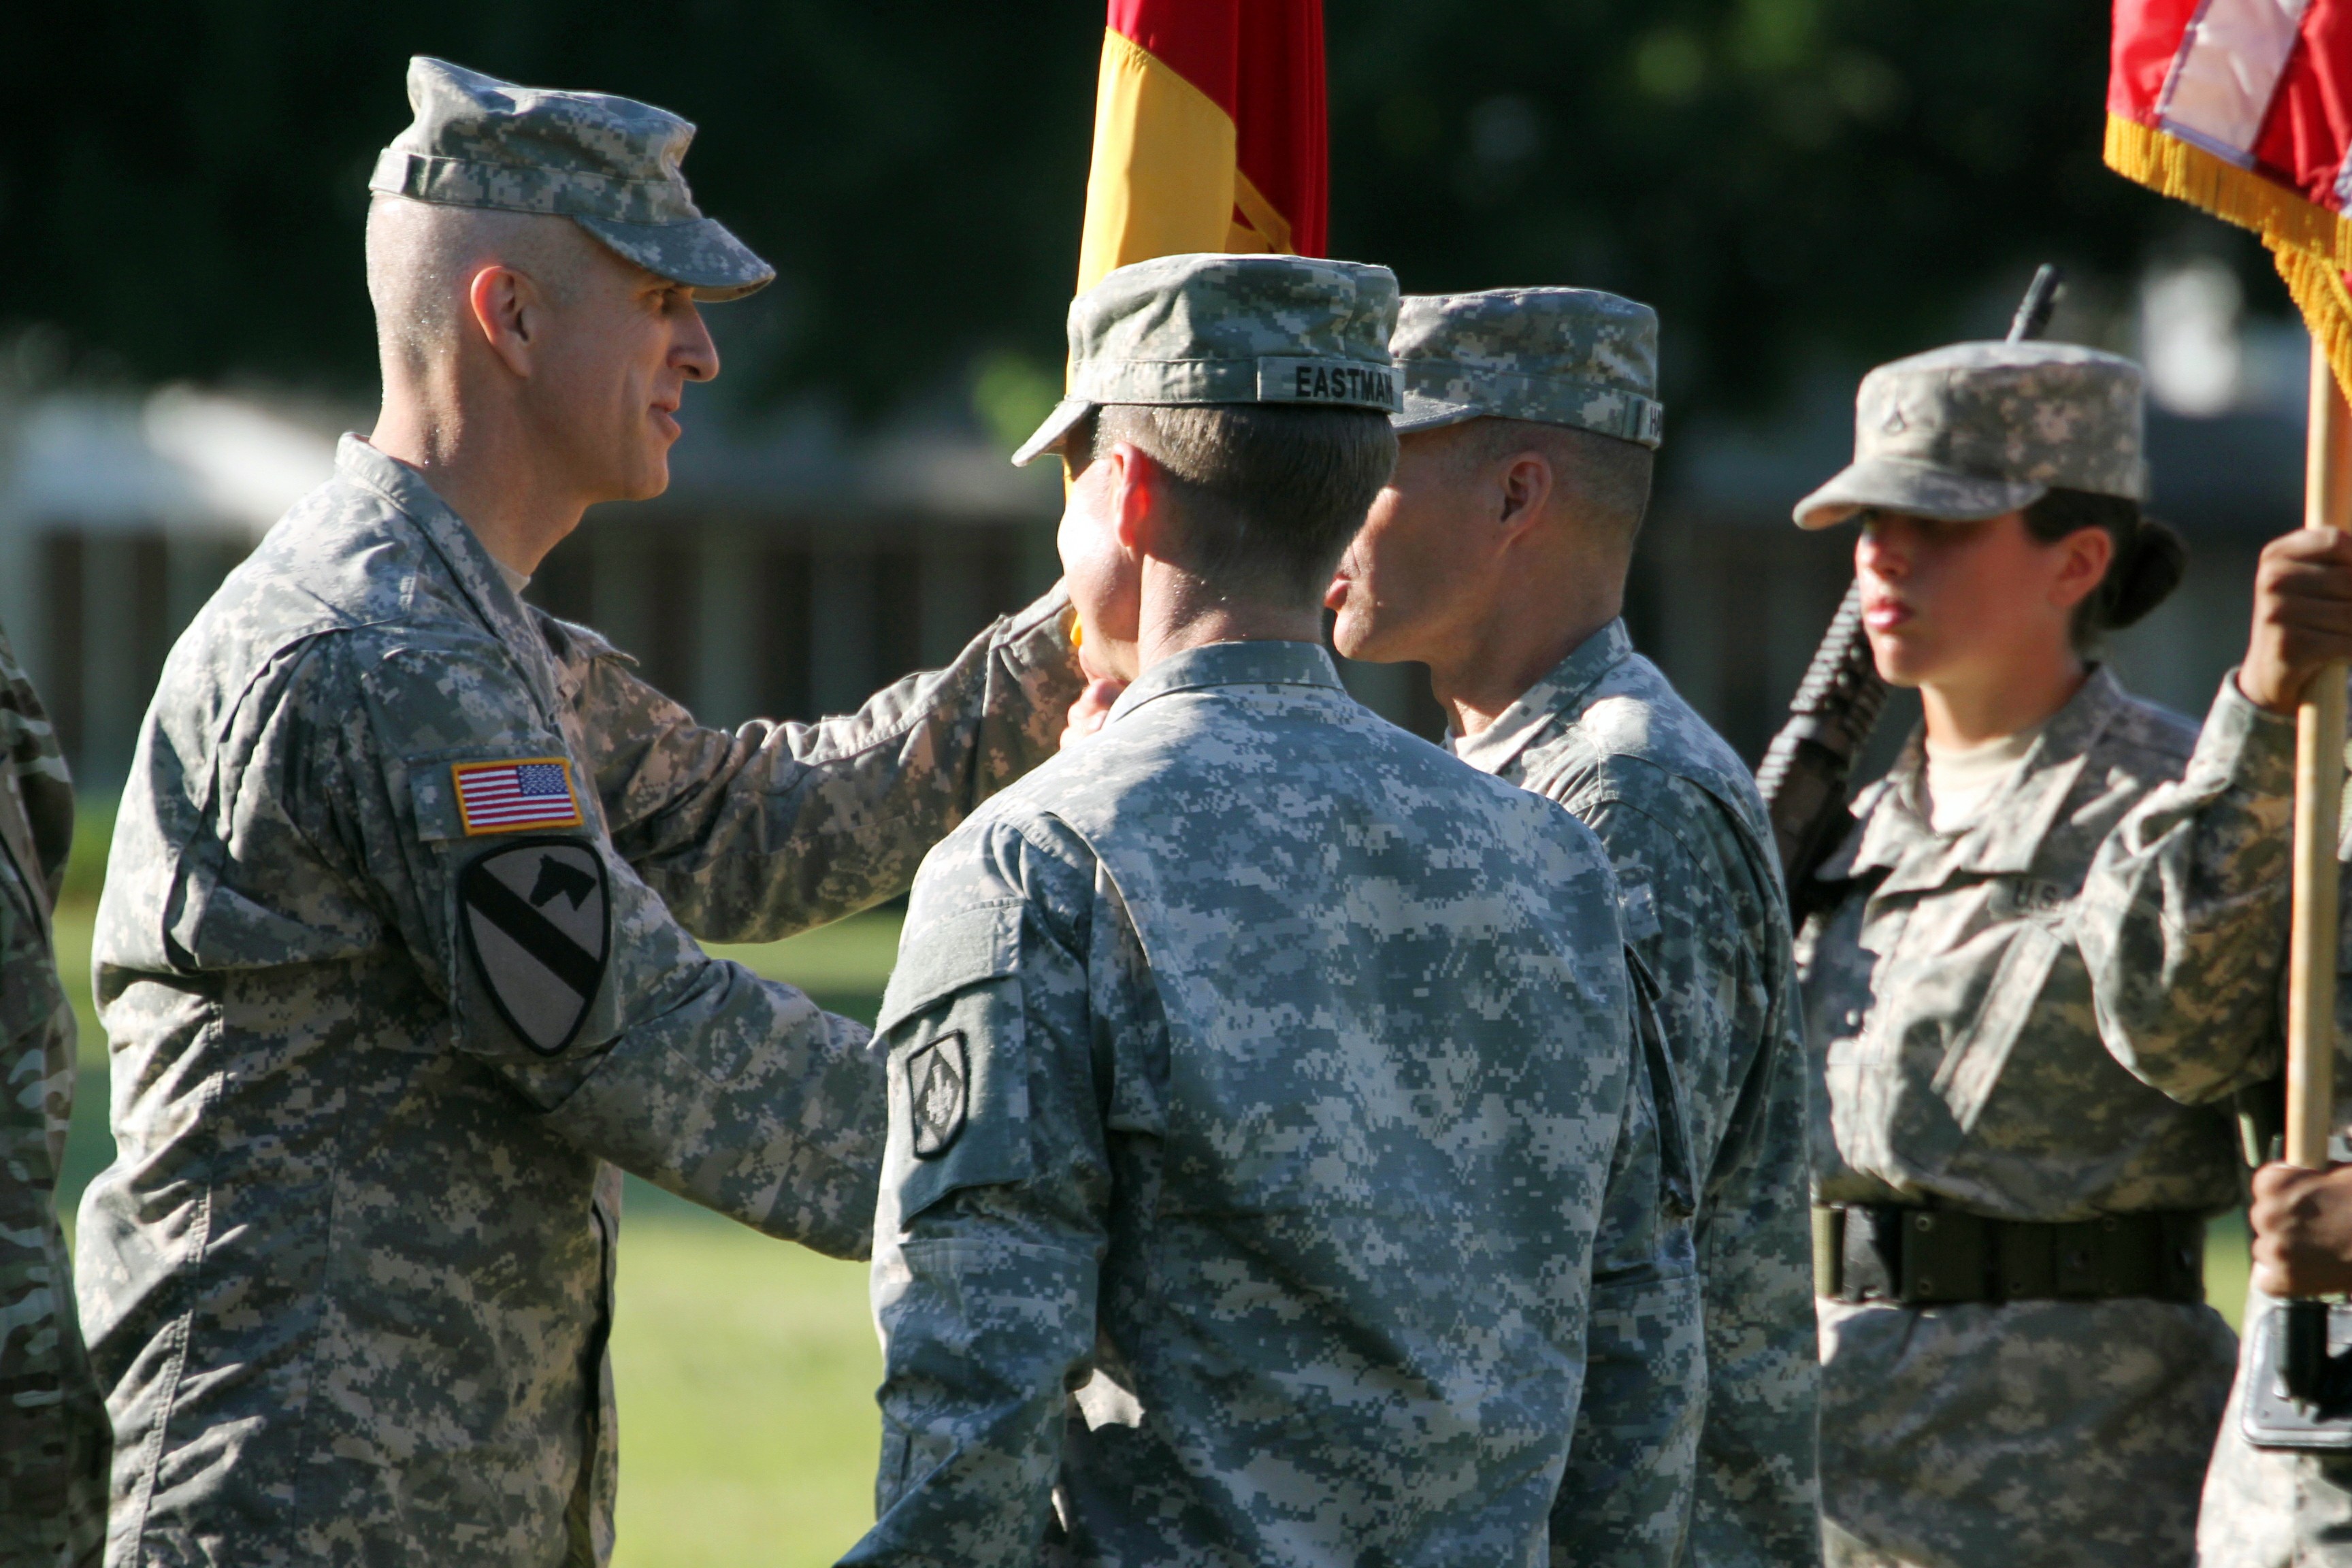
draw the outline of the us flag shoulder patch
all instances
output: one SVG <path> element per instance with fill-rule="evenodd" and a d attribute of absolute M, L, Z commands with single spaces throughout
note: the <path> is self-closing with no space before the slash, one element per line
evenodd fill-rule
<path fill-rule="evenodd" d="M 453 781 L 465 835 L 469 837 L 521 830 L 580 826 L 583 820 L 572 790 L 568 759 L 541 758 L 452 764 Z"/>

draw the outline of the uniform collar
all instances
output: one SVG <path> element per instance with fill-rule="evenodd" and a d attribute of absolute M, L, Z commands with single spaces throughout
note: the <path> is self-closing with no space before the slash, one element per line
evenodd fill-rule
<path fill-rule="evenodd" d="M 2100 666 L 2055 715 L 2008 779 L 1986 797 L 1968 826 L 1942 835 L 1931 827 L 1924 793 L 1925 752 L 1921 737 L 1916 731 L 1880 790 L 1844 868 L 1832 861 L 1824 874 L 1842 877 L 1885 869 L 1891 873 L 1880 886 L 1881 893 L 1937 887 L 1955 874 L 2014 875 L 2029 871 L 2042 840 L 2063 811 L 2093 749 L 2130 700 L 2110 671 Z"/>
<path fill-rule="evenodd" d="M 1154 699 L 1181 690 L 1243 685 L 1282 685 L 1323 687 L 1344 691 L 1328 654 L 1318 644 L 1284 640 L 1248 640 L 1214 643 L 1190 648 L 1154 664 L 1131 682 L 1113 707 L 1107 722 L 1113 722 Z"/>
<path fill-rule="evenodd" d="M 419 529 L 483 624 L 515 655 L 551 719 L 558 710 L 557 686 L 545 644 L 528 611 L 478 535 L 443 500 L 418 471 L 382 452 L 356 435 L 345 434 L 339 442 L 335 461 L 341 477 L 374 492 Z"/>
<path fill-rule="evenodd" d="M 1461 760 L 1482 772 L 1500 775 L 1559 719 L 1573 720 L 1601 679 L 1633 653 L 1633 642 L 1622 618 L 1618 617 L 1585 639 L 1566 658 L 1529 687 L 1487 727 L 1473 736 L 1448 735 L 1446 745 Z"/>

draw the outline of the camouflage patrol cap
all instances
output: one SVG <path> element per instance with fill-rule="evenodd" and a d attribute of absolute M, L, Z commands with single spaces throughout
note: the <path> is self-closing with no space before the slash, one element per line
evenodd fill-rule
<path fill-rule="evenodd" d="M 380 155 L 368 184 L 372 190 L 429 203 L 570 217 L 619 256 L 711 301 L 739 299 L 773 280 L 774 269 L 696 206 L 679 166 L 696 131 L 691 123 L 661 109 L 612 95 L 525 88 L 422 55 L 410 60 L 406 90 L 416 119 Z"/>
<path fill-rule="evenodd" d="M 2117 355 L 2064 343 L 1985 342 L 1950 345 L 1880 366 L 1864 377 L 1858 393 L 1854 461 L 1794 508 L 1795 521 L 1807 530 L 1831 526 L 1867 508 L 1959 521 L 1984 521 L 2031 505 L 2056 487 L 2143 501 L 2148 490 L 2144 448 L 2144 375 L 2138 364 Z"/>
<path fill-rule="evenodd" d="M 1071 389 L 1012 459 L 1021 466 L 1059 447 L 1086 415 L 1104 404 L 1180 405 L 1256 404 L 1357 407 L 1391 414 L 1400 405 L 1388 342 L 1396 319 L 1399 285 L 1385 267 L 1284 255 L 1186 254 L 1158 258 L 1115 269 L 1073 301 L 1067 320 Z"/>
<path fill-rule="evenodd" d="M 1664 410 L 1657 399 L 1658 318 L 1650 307 L 1598 290 L 1549 287 L 1497 289 L 1457 295 L 1410 296 L 1403 300 L 1391 347 L 1403 380 L 1403 406 L 1391 424 L 1402 435 L 1490 416 L 1573 426 L 1655 447 L 1662 442 Z"/>

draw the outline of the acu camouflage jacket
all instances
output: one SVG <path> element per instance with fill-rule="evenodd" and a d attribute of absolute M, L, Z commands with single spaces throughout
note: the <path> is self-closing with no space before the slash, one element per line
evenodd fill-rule
<path fill-rule="evenodd" d="M 1549 804 L 1482 777 L 1357 707 L 1312 645 L 1250 641 L 1192 648 L 1150 668 L 1125 693 L 1103 731 L 996 799 L 931 854 L 919 879 L 881 1026 L 889 1048 L 891 1113 L 873 1284 L 886 1353 L 877 1527 L 845 1561 L 897 1563 L 1542 1563 L 1578 1415 L 1595 1254 L 1605 1244 L 1688 1278 L 1687 1228 L 1669 1224 L 1654 1086 L 1672 1075 L 1637 1043 L 1607 860 L 1586 829 Z"/>
<path fill-rule="evenodd" d="M 855 910 L 906 885 L 921 853 L 991 791 L 1049 753 L 1078 683 L 1058 598 L 984 633 L 947 671 L 901 681 L 848 721 L 705 731 L 591 634 L 525 609 L 473 533 L 413 471 L 346 437 L 334 479 L 299 504 L 206 606 L 169 658 L 122 804 L 97 942 L 100 1000 L 113 1050 L 117 1157 L 82 1207 L 79 1298 L 117 1433 L 110 1561 L 120 1563 L 591 1564 L 610 1552 L 614 1444 L 605 1352 L 621 1168 L 761 1229 L 845 1258 L 866 1247 L 883 1132 L 882 1078 L 861 1028 L 699 949 L 688 935 L 761 941 Z M 569 1043 L 520 1037 L 468 949 L 459 885 L 468 867 L 523 837 L 472 833 L 458 769 L 533 758 L 569 788 L 579 825 L 542 834 L 569 860 L 572 910 L 604 900 L 605 957 Z"/>
<path fill-rule="evenodd" d="M 2109 836 L 2171 799 L 2196 738 L 2187 721 L 2128 694 L 2102 668 L 2051 721 L 2027 755 L 1963 829 L 1939 835 L 1929 826 L 1919 744 L 1856 803 L 1859 826 L 1822 873 L 1851 889 L 1829 917 L 1808 925 L 1804 948 L 1809 1028 L 1823 1089 L 1814 1102 L 1814 1179 L 1824 1202 L 1937 1203 L 1999 1218 L 2057 1223 L 2142 1210 L 2219 1210 L 2239 1201 L 2243 1175 L 2225 1098 L 2252 1075 L 2242 1042 L 2197 1037 L 2189 1011 L 2166 1018 L 2161 971 L 2118 965 L 2114 915 L 2123 906 Z"/>

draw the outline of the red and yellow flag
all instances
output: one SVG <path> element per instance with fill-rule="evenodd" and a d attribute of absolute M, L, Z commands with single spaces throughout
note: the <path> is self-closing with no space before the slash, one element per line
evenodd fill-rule
<path fill-rule="evenodd" d="M 1326 244 L 1328 146 L 1321 0 L 1109 0 L 1078 275 L 1081 292 L 1116 267 L 1164 255 L 1195 252 L 1278 252 L 1321 256 Z"/>
<path fill-rule="evenodd" d="M 2352 388 L 2352 298 L 2345 275 L 2352 258 L 2352 0 L 2115 0 L 2105 153 L 2108 165 L 2127 177 L 2261 234 L 2339 383 Z"/>

